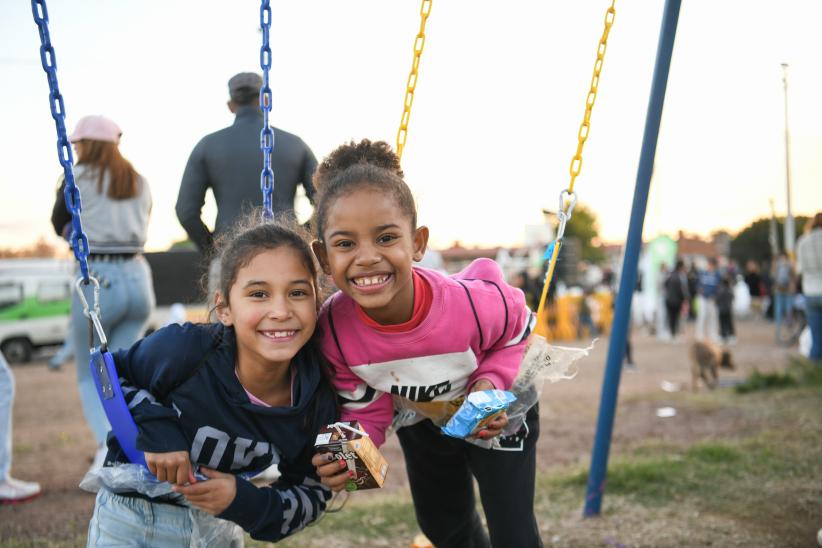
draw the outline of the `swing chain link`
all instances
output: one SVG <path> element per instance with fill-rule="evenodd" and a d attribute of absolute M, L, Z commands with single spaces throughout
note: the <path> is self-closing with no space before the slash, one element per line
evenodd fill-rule
<path fill-rule="evenodd" d="M 586 99 L 584 117 L 579 129 L 577 148 L 570 165 L 570 182 L 568 188 L 560 192 L 557 216 L 559 222 L 554 242 L 547 247 L 550 254 L 544 282 L 543 290 L 538 307 L 538 316 L 543 314 L 549 287 L 552 281 L 559 253 L 567 225 L 570 220 L 577 201 L 577 195 L 574 189 L 575 180 L 581 170 L 583 158 L 582 152 L 590 131 L 590 121 L 597 94 L 601 72 L 607 47 L 607 40 L 615 18 L 615 0 L 611 0 L 611 4 L 606 11 L 603 31 L 597 47 L 597 54 L 589 90 Z"/>
<path fill-rule="evenodd" d="M 260 10 L 260 25 L 262 33 L 262 45 L 260 51 L 260 64 L 263 74 L 263 85 L 260 90 L 260 107 L 263 113 L 263 126 L 260 136 L 260 140 L 263 157 L 263 166 L 260 185 L 263 196 L 263 208 L 262 217 L 265 222 L 273 219 L 273 203 L 274 175 L 271 163 L 271 159 L 275 138 L 273 129 L 270 125 L 269 117 L 272 107 L 272 91 L 270 87 L 269 74 L 272 62 L 272 51 L 269 44 L 272 13 L 269 0 L 262 0 Z"/>
<path fill-rule="evenodd" d="M 569 192 L 573 192 L 575 180 L 581 170 L 583 160 L 582 155 L 584 145 L 588 137 L 590 129 L 590 119 L 597 94 L 601 71 L 603 66 L 604 58 L 607 47 L 607 41 L 615 16 L 615 0 L 611 0 L 611 5 L 606 12 L 604 23 L 604 29 L 598 44 L 596 60 L 588 94 L 586 98 L 584 117 L 579 129 L 578 136 L 578 142 L 576 152 L 572 159 L 570 166 L 570 183 L 568 189 Z"/>
<path fill-rule="evenodd" d="M 83 230 L 80 214 L 82 210 L 81 195 L 75 183 L 73 171 L 73 157 L 71 145 L 68 139 L 65 124 L 65 109 L 63 97 L 59 90 L 55 50 L 51 43 L 48 25 L 48 13 L 45 0 L 31 0 L 34 21 L 37 25 L 41 43 L 40 50 L 41 65 L 47 76 L 50 92 L 49 98 L 51 114 L 56 126 L 58 159 L 63 168 L 65 185 L 63 193 L 67 208 L 71 214 L 72 231 L 70 237 L 70 244 L 75 257 L 79 263 L 83 283 L 88 284 L 90 279 L 88 263 L 89 247 L 88 239 Z"/>
<path fill-rule="evenodd" d="M 421 20 L 419 30 L 414 43 L 414 55 L 411 70 L 407 81 L 407 85 L 400 125 L 397 135 L 396 155 L 401 160 L 407 137 L 412 104 L 413 104 L 415 90 L 417 83 L 419 66 L 425 42 L 425 26 L 431 10 L 432 4 L 432 0 L 422 0 L 420 11 Z"/>

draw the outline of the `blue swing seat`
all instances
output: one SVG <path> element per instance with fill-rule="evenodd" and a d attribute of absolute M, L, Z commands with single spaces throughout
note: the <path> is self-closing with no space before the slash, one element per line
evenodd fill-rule
<path fill-rule="evenodd" d="M 113 432 L 121 447 L 131 463 L 146 466 L 144 453 L 135 447 L 138 433 L 136 425 L 123 395 L 114 361 L 110 352 L 103 352 L 96 350 L 91 354 L 90 365 L 91 373 L 101 402 Z"/>

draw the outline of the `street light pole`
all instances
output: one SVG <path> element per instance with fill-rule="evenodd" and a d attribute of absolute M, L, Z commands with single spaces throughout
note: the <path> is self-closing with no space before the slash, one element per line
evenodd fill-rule
<path fill-rule="evenodd" d="M 789 65 L 782 62 L 781 66 L 783 70 L 784 106 L 785 128 L 785 157 L 786 179 L 786 216 L 784 234 L 784 247 L 786 252 L 791 259 L 794 259 L 795 236 L 795 228 L 794 219 L 791 206 L 791 182 L 790 159 L 790 144 L 788 118 L 788 71 Z"/>

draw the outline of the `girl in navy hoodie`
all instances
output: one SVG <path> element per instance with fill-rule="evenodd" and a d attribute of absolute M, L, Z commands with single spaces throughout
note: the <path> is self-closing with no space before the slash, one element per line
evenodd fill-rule
<path fill-rule="evenodd" d="M 300 530 L 323 514 L 331 491 L 320 483 L 311 462 L 317 429 L 336 420 L 335 397 L 315 341 L 319 294 L 317 270 L 310 248 L 297 230 L 274 222 L 240 230 L 228 239 L 221 254 L 221 280 L 215 299 L 216 323 L 167 326 L 114 356 L 125 396 L 138 428 L 137 448 L 144 451 L 147 465 L 158 480 L 174 484 L 173 494 L 151 498 L 136 492 L 116 493 L 101 488 L 89 528 L 89 546 L 129 543 L 150 546 L 187 546 L 196 527 L 185 504 L 239 525 L 256 539 L 276 541 Z M 277 464 L 281 477 L 266 487 L 257 487 L 243 477 Z M 110 435 L 106 467 L 128 462 L 116 439 Z M 196 479 L 194 469 L 198 470 L 206 479 Z"/>

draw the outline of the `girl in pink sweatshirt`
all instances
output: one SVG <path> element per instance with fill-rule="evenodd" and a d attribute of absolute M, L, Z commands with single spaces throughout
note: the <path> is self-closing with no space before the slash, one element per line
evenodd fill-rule
<path fill-rule="evenodd" d="M 412 265 L 422 259 L 428 239 L 428 227 L 417 225 L 416 207 L 396 157 L 386 143 L 364 141 L 341 146 L 320 165 L 314 179 L 318 192 L 313 225 L 317 233 L 314 249 L 325 272 L 331 275 L 339 291 L 326 300 L 319 316 L 323 351 L 335 370 L 335 385 L 342 402 L 342 420 L 358 420 L 377 446 L 382 445 L 388 428 L 394 425 L 402 447 L 417 517 L 421 529 L 437 547 L 533 547 L 542 545 L 533 511 L 536 442 L 539 430 L 538 408 L 531 409 L 521 430 L 512 436 L 499 437 L 508 419 L 503 415 L 467 440 L 445 437 L 439 429 L 469 391 L 511 388 L 524 352 L 531 316 L 521 291 L 506 284 L 496 262 L 480 258 L 454 277 Z M 338 491 L 347 481 L 346 472 L 320 454 L 313 458 L 323 482 Z M 477 480 L 490 535 L 486 534 L 475 509 L 473 478 Z"/>

